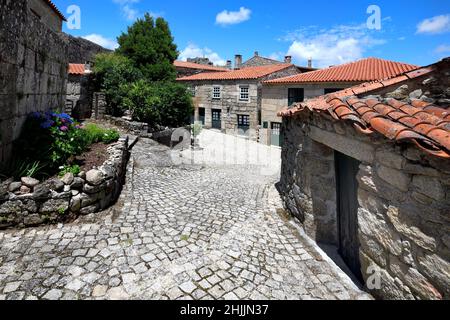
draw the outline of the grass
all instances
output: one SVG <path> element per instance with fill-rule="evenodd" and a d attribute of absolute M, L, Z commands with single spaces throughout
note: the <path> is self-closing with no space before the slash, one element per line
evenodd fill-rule
<path fill-rule="evenodd" d="M 102 142 L 106 144 L 109 144 L 118 141 L 120 137 L 120 135 L 116 130 L 112 129 L 106 129 L 102 128 L 95 124 L 89 123 L 91 124 L 86 124 L 83 129 L 84 129 L 87 136 L 87 138 L 90 144 Z"/>

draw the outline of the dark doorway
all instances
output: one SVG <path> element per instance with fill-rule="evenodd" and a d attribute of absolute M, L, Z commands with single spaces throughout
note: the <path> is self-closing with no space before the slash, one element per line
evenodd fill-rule
<path fill-rule="evenodd" d="M 199 108 L 199 120 L 204 127 L 205 124 L 205 108 Z"/>
<path fill-rule="evenodd" d="M 361 267 L 359 256 L 358 223 L 358 188 L 357 175 L 359 170 L 360 162 L 339 152 L 335 152 L 336 181 L 337 185 L 337 203 L 338 223 L 339 245 L 339 253 L 349 268 L 358 280 L 363 282 Z"/>
<path fill-rule="evenodd" d="M 221 130 L 222 128 L 222 122 L 221 115 L 222 111 L 219 109 L 213 109 L 212 112 L 212 128 Z"/>

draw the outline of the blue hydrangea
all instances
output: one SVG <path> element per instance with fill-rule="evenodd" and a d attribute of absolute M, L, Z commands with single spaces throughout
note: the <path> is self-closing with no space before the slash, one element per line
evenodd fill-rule
<path fill-rule="evenodd" d="M 42 123 L 41 124 L 41 128 L 46 129 L 47 129 L 53 126 L 55 122 L 52 120 L 47 120 Z"/>

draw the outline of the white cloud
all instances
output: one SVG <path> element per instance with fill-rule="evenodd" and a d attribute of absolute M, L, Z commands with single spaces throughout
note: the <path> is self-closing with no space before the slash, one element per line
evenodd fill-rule
<path fill-rule="evenodd" d="M 320 29 L 315 26 L 304 28 L 291 33 L 281 39 L 292 43 L 288 51 L 287 55 L 291 55 L 298 64 L 306 64 L 307 60 L 312 58 L 314 67 L 318 67 L 322 68 L 354 61 L 362 58 L 366 50 L 374 46 L 384 44 L 385 40 L 373 38 L 370 32 L 364 23 L 360 25 L 342 25 L 329 29 Z"/>
<path fill-rule="evenodd" d="M 448 32 L 450 31 L 450 14 L 446 14 L 448 15 L 443 15 L 437 16 L 427 19 L 424 20 L 418 24 L 417 29 L 417 33 L 420 34 L 438 34 Z"/>
<path fill-rule="evenodd" d="M 271 54 L 267 57 L 270 59 L 271 59 L 279 61 L 283 61 L 284 59 L 283 53 L 281 52 L 275 52 Z"/>
<path fill-rule="evenodd" d="M 251 10 L 244 7 L 241 7 L 239 11 L 229 11 L 225 10 L 220 13 L 216 16 L 216 24 L 225 26 L 228 25 L 238 24 L 243 22 L 249 20 L 251 15 Z"/>
<path fill-rule="evenodd" d="M 436 53 L 439 54 L 446 54 L 450 53 L 450 45 L 442 45 L 438 46 L 435 50 Z"/>
<path fill-rule="evenodd" d="M 140 0 L 113 0 L 114 3 L 119 4 L 120 7 L 123 15 L 128 21 L 133 21 L 137 19 L 140 14 L 138 10 L 134 8 L 133 9 L 133 5 L 140 2 Z"/>
<path fill-rule="evenodd" d="M 187 60 L 187 58 L 205 57 L 207 58 L 216 65 L 222 66 L 226 65 L 226 60 L 222 59 L 219 55 L 219 54 L 206 47 L 202 48 L 201 48 L 194 44 L 189 44 L 185 49 L 180 52 L 180 54 L 179 59 L 185 61 Z"/>
<path fill-rule="evenodd" d="M 103 35 L 95 34 L 91 34 L 89 35 L 81 37 L 83 38 L 90 41 L 95 43 L 103 47 L 108 49 L 113 50 L 117 49 L 119 46 L 117 42 L 117 41 L 101 36 Z"/>

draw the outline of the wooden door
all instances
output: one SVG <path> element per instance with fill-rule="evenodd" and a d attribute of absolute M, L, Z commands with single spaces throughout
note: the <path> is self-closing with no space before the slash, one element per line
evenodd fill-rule
<path fill-rule="evenodd" d="M 337 197 L 339 245 L 339 252 L 341 256 L 354 275 L 360 280 L 362 280 L 361 269 L 359 254 L 358 225 L 358 184 L 356 176 L 358 174 L 360 162 L 336 151 L 335 155 L 337 191 Z"/>
<path fill-rule="evenodd" d="M 222 111 L 218 109 L 213 109 L 212 112 L 212 128 L 221 130 L 222 128 L 222 124 L 221 113 Z"/>

